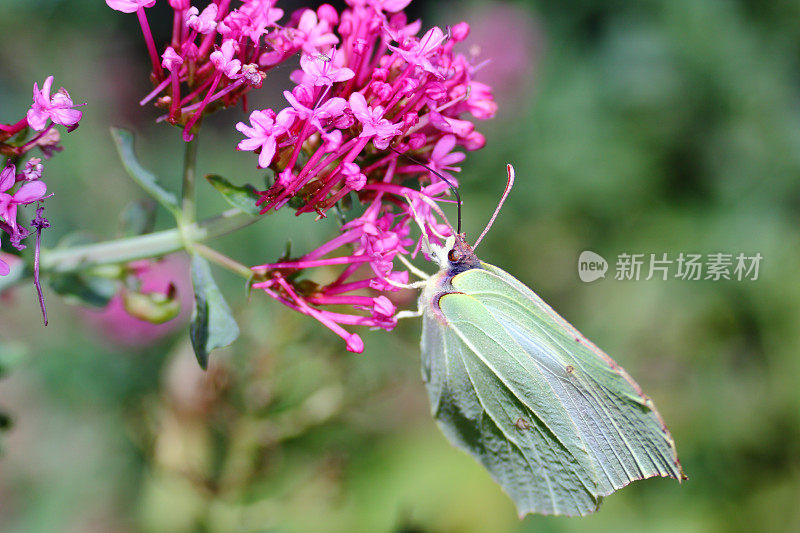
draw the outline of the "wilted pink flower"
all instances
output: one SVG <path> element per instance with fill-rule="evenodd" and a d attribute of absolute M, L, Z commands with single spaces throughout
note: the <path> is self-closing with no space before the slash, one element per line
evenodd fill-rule
<path fill-rule="evenodd" d="M 28 124 L 36 131 L 44 130 L 48 119 L 52 120 L 55 124 L 65 125 L 69 131 L 75 128 L 82 117 L 82 113 L 78 110 L 72 109 L 75 105 L 63 87 L 50 98 L 50 92 L 54 77 L 49 75 L 45 81 L 40 92 L 38 84 L 34 83 L 33 94 L 33 104 L 27 113 Z"/>

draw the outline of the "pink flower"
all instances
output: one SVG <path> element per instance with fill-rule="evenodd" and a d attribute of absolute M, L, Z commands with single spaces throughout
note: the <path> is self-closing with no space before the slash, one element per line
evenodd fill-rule
<path fill-rule="evenodd" d="M 27 114 L 28 123 L 34 130 L 39 131 L 44 129 L 49 118 L 55 123 L 66 126 L 70 132 L 82 118 L 82 112 L 71 108 L 75 106 L 63 86 L 51 99 L 50 92 L 54 78 L 50 75 L 45 81 L 40 92 L 38 84 L 34 83 L 33 94 L 33 103 Z"/>
<path fill-rule="evenodd" d="M 301 69 L 306 75 L 310 83 L 315 86 L 329 86 L 335 83 L 345 81 L 354 77 L 354 72 L 349 68 L 337 66 L 334 62 L 335 54 L 335 49 L 331 54 L 330 58 L 321 54 L 303 54 L 300 60 Z"/>
<path fill-rule="evenodd" d="M 0 219 L 10 227 L 13 233 L 18 233 L 17 218 L 17 207 L 35 202 L 42 199 L 46 192 L 46 184 L 40 180 L 24 182 L 20 188 L 13 194 L 5 193 L 15 185 L 16 179 L 15 173 L 17 168 L 12 164 L 8 164 L 0 173 Z"/>
<path fill-rule="evenodd" d="M 175 51 L 172 47 L 168 47 L 162 55 L 162 66 L 169 71 L 172 72 L 179 68 L 183 63 L 183 58 L 175 52 Z"/>
<path fill-rule="evenodd" d="M 261 150 L 258 160 L 261 168 L 268 167 L 274 156 L 277 144 L 276 137 L 287 131 L 294 121 L 294 117 L 288 110 L 284 110 L 276 116 L 272 113 L 257 110 L 251 113 L 249 119 L 252 127 L 240 121 L 235 128 L 249 138 L 241 141 L 236 148 L 240 150 L 251 151 L 259 149 Z"/>
<path fill-rule="evenodd" d="M 220 50 L 213 52 L 210 56 L 210 60 L 217 69 L 230 79 L 234 79 L 241 68 L 241 61 L 233 57 L 238 50 L 238 46 L 235 40 L 229 39 L 223 42 Z"/>
<path fill-rule="evenodd" d="M 113 9 L 125 13 L 132 13 L 141 8 L 147 8 L 151 7 L 155 4 L 155 0 L 106 0 L 106 4 Z"/>
<path fill-rule="evenodd" d="M 429 167 L 443 175 L 453 183 L 457 183 L 454 177 L 447 171 L 460 172 L 461 168 L 451 166 L 464 160 L 467 154 L 461 152 L 453 152 L 456 142 L 456 137 L 453 135 L 445 135 L 438 140 L 433 149 L 429 158 Z M 430 179 L 434 179 L 433 173 Z"/>
<path fill-rule="evenodd" d="M 284 91 L 284 96 L 293 108 L 286 111 L 301 120 L 308 120 L 310 124 L 322 132 L 324 122 L 326 123 L 340 116 L 344 111 L 347 106 L 347 102 L 342 98 L 335 97 L 330 99 L 313 109 L 304 105 L 297 100 L 292 93 L 288 91 Z"/>
<path fill-rule="evenodd" d="M 334 34 L 330 32 L 330 26 L 326 20 L 318 20 L 317 14 L 311 9 L 304 11 L 297 25 L 297 29 L 300 33 L 302 40 L 302 49 L 308 54 L 313 54 L 318 53 L 327 47 L 337 44 L 340 40 Z"/>
<path fill-rule="evenodd" d="M 444 32 L 439 27 L 433 27 L 425 33 L 423 37 L 417 42 L 412 44 L 408 50 L 392 46 L 388 47 L 395 51 L 406 61 L 410 64 L 418 66 L 440 78 L 445 78 L 430 61 L 430 57 L 434 55 L 446 39 Z"/>
<path fill-rule="evenodd" d="M 187 11 L 185 16 L 186 24 L 187 26 L 201 34 L 208 34 L 215 30 L 217 25 L 216 19 L 218 12 L 218 6 L 211 2 L 200 14 L 196 7 L 190 7 Z"/>
<path fill-rule="evenodd" d="M 483 120 L 491 118 L 495 116 L 497 109 L 497 104 L 495 103 L 489 86 L 485 84 L 475 81 L 471 81 L 468 85 L 457 85 L 450 93 L 450 97 L 457 100 L 466 98 L 465 103 L 467 108 L 472 115 L 479 119 Z"/>
<path fill-rule="evenodd" d="M 384 110 L 381 106 L 372 107 L 368 106 L 366 100 L 362 94 L 355 92 L 350 97 L 350 107 L 354 116 L 362 123 L 363 127 L 360 137 L 374 137 L 373 144 L 380 149 L 385 149 L 392 138 L 400 133 L 400 129 L 398 124 L 393 124 L 388 120 L 383 118 Z"/>

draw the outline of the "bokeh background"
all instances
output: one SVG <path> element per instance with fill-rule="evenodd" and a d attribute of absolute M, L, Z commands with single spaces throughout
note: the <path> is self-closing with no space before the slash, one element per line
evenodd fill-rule
<path fill-rule="evenodd" d="M 234 347 L 215 352 L 207 374 L 198 370 L 183 326 L 126 335 L 108 326 L 108 316 L 82 312 L 47 291 L 51 323 L 43 329 L 31 286 L 0 297 L 0 408 L 6 428 L 0 435 L 0 530 L 7 532 L 252 532 L 357 531 L 375 532 L 692 531 L 800 531 L 800 285 L 797 274 L 800 258 L 800 2 L 736 0 L 532 1 L 526 2 L 413 2 L 410 11 L 428 26 L 468 20 L 474 27 L 468 43 L 491 61 L 482 80 L 493 85 L 501 109 L 496 119 L 478 126 L 488 137 L 486 149 L 468 155 L 461 176 L 467 235 L 481 231 L 505 183 L 505 163 L 516 165 L 518 184 L 481 249 L 481 257 L 515 274 L 623 365 L 654 399 L 675 437 L 688 482 L 659 479 L 639 482 L 607 498 L 598 514 L 581 519 L 532 516 L 520 521 L 511 502 L 473 460 L 450 446 L 431 419 L 419 370 L 419 321 L 404 322 L 393 333 L 364 331 L 365 353 L 356 357 L 319 324 L 254 293 L 249 299 L 238 280 L 219 272 L 217 276 L 243 330 Z M 149 91 L 146 54 L 135 17 L 113 12 L 101 1 L 4 0 L 0 5 L 0 121 L 16 121 L 30 104 L 31 85 L 51 74 L 79 102 L 88 102 L 80 129 L 63 137 L 65 150 L 45 166 L 49 187 L 57 196 L 48 202 L 47 246 L 76 231 L 102 239 L 114 237 L 119 211 L 142 195 L 120 169 L 108 131 L 112 124 L 136 129 L 139 158 L 168 184 L 178 187 L 182 148 L 177 131 L 151 123 L 156 113 L 135 103 Z M 764 258 L 757 281 L 616 281 L 611 274 L 618 253 L 761 253 Z M 275 259 L 290 238 L 295 250 L 310 249 L 336 233 L 336 225 L 283 212 L 219 243 L 220 249 L 252 265 Z M 238 183 L 258 180 L 253 154 L 235 152 L 241 110 L 231 110 L 208 121 L 200 140 L 200 173 L 219 173 Z M 612 269 L 605 279 L 586 285 L 577 277 L 577 256 L 590 249 L 609 259 Z M 275 70 L 256 104 L 277 103 L 291 67 Z M 186 280 L 186 259 L 177 255 L 157 273 L 165 279 Z M 217 213 L 225 204 L 201 186 L 204 213 Z M 150 14 L 157 35 L 167 35 L 170 18 L 159 19 Z M 287 11 L 302 4 L 280 2 Z"/>

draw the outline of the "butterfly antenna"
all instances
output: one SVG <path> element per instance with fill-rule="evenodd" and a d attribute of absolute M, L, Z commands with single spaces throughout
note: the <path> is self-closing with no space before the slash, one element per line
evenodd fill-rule
<path fill-rule="evenodd" d="M 473 246 L 473 250 L 477 248 L 478 245 L 489 230 L 493 224 L 501 209 L 514 183 L 515 172 L 512 165 L 508 164 L 507 166 L 508 180 L 503 194 L 489 222 Z"/>
<path fill-rule="evenodd" d="M 451 181 L 425 163 L 411 156 L 400 152 L 391 146 L 388 148 L 403 157 L 404 157 L 412 162 L 425 168 L 429 171 L 437 176 L 447 184 L 455 195 L 457 203 L 457 233 L 461 235 L 461 224 L 462 216 L 461 212 L 462 204 L 458 191 Z"/>

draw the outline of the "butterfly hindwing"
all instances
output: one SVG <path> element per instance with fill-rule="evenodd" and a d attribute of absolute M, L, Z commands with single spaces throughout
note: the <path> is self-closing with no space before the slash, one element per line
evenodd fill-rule
<path fill-rule="evenodd" d="M 521 515 L 529 513 L 576 515 L 588 514 L 598 507 L 601 494 L 594 462 L 588 453 L 575 424 L 536 364 L 483 305 L 466 294 L 446 294 L 439 299 L 440 308 L 447 321 L 446 326 L 431 316 L 425 316 L 423 331 L 423 373 L 431 398 L 433 412 L 445 434 L 453 443 L 472 454 L 515 501 Z"/>

